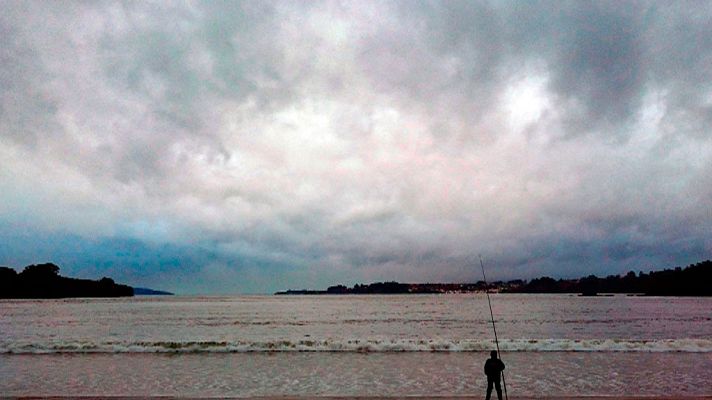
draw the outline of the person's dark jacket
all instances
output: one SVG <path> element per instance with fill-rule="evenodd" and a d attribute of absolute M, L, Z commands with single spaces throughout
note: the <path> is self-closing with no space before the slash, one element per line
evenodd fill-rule
<path fill-rule="evenodd" d="M 488 378 L 488 380 L 496 381 L 500 381 L 501 373 L 505 368 L 504 363 L 499 359 L 494 359 L 490 358 L 485 362 L 484 371 Z"/>

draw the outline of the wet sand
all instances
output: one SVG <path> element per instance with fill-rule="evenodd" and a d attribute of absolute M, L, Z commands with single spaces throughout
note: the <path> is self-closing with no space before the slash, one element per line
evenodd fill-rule
<path fill-rule="evenodd" d="M 407 400 L 480 400 L 484 398 L 484 394 L 480 396 L 387 396 L 383 397 L 369 396 L 279 396 L 253 397 L 196 397 L 164 396 L 136 396 L 132 397 L 116 396 L 47 396 L 5 397 L 0 396 L 0 400 L 140 400 L 144 399 L 151 400 L 234 400 L 398 400 L 402 399 Z M 548 396 L 534 397 L 528 396 L 522 397 L 510 395 L 509 400 L 540 400 L 544 399 L 559 400 L 671 400 L 712 400 L 712 394 L 707 396 L 583 396 Z"/>

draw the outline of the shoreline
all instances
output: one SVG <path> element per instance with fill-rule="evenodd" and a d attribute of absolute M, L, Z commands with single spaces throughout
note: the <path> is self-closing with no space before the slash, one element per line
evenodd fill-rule
<path fill-rule="evenodd" d="M 224 400 L 394 400 L 398 399 L 417 400 L 468 400 L 483 399 L 484 391 L 481 395 L 463 396 L 340 396 L 252 396 L 241 397 L 239 396 L 231 397 L 157 396 L 16 396 L 0 396 L 0 400 L 138 400 L 142 399 L 159 400 L 213 400 L 217 399 Z M 511 396 L 511 400 L 540 400 L 544 399 L 559 400 L 675 400 L 712 400 L 712 395 L 698 396 L 605 396 L 595 395 L 592 396 Z"/>
<path fill-rule="evenodd" d="M 6 377 L 0 387 L 0 399 L 74 400 L 201 399 L 298 400 L 484 400 L 486 379 L 482 373 L 480 358 L 460 353 L 332 353 L 327 356 L 316 353 L 290 353 L 242 354 L 202 354 L 169 355 L 137 354 L 53 355 L 49 356 L 19 355 L 0 357 L 0 376 Z M 712 400 L 709 373 L 712 360 L 707 353 L 514 353 L 507 360 L 507 384 L 512 400 L 567 399 L 594 400 L 642 400 L 651 399 Z"/>

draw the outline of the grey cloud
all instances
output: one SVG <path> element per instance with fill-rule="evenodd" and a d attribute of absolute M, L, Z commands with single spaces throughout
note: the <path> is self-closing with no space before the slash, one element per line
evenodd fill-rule
<path fill-rule="evenodd" d="M 184 274 L 216 278 L 248 270 L 255 283 L 244 287 L 270 286 L 266 277 L 278 276 L 279 282 L 336 279 L 469 279 L 472 256 L 481 252 L 496 260 L 500 277 L 623 271 L 637 262 L 686 263 L 709 254 L 709 179 L 712 162 L 709 131 L 712 103 L 709 62 L 712 46 L 708 10 L 692 3 L 450 2 L 195 3 L 189 4 L 8 2 L 0 23 L 4 46 L 0 46 L 0 190 L 0 219 L 43 232 L 48 224 L 74 238 L 95 236 L 165 242 L 185 256 Z M 87 260 L 100 251 L 89 246 Z"/>
<path fill-rule="evenodd" d="M 56 102 L 44 91 L 43 84 L 48 80 L 48 74 L 41 62 L 37 59 L 38 55 L 36 49 L 31 47 L 22 35 L 24 28 L 20 21 L 14 21 L 6 15 L 0 17 L 0 35 L 3 39 L 3 44 L 0 49 L 0 114 L 0 127 L 3 135 L 17 142 L 27 145 L 34 145 L 39 137 L 49 135 L 58 128 L 50 116 L 56 112 Z"/>
<path fill-rule="evenodd" d="M 642 95 L 645 71 L 641 60 L 644 44 L 641 39 L 641 24 L 635 16 L 646 12 L 645 7 L 634 7 L 631 11 L 626 4 L 613 10 L 598 3 L 592 3 L 589 9 L 578 9 L 565 13 L 563 20 L 563 27 L 559 35 L 564 43 L 560 52 L 551 64 L 553 69 L 558 70 L 552 84 L 556 91 L 566 98 L 576 98 L 588 112 L 583 118 L 587 121 L 593 121 L 594 126 L 602 119 L 604 126 L 624 122 L 634 116 Z"/>
<path fill-rule="evenodd" d="M 387 25 L 367 39 L 363 52 L 363 64 L 377 82 L 376 87 L 398 93 L 409 100 L 431 104 L 431 111 L 441 104 L 448 111 L 487 118 L 490 105 L 494 103 L 511 76 L 533 64 L 544 64 L 549 78 L 549 88 L 558 98 L 557 106 L 567 113 L 567 136 L 594 131 L 627 136 L 628 127 L 640 109 L 642 98 L 649 90 L 671 89 L 682 96 L 675 101 L 690 98 L 681 92 L 697 92 L 701 81 L 709 79 L 708 69 L 702 65 L 710 54 L 709 25 L 704 22 L 709 11 L 681 3 L 664 5 L 644 2 L 599 2 L 582 4 L 578 2 L 496 3 L 471 2 L 419 3 L 404 2 L 398 10 L 398 26 Z M 682 104 L 678 107 L 684 110 L 699 109 L 696 105 Z M 684 82 L 684 87 L 669 87 Z M 699 12 L 701 16 L 688 15 Z"/>

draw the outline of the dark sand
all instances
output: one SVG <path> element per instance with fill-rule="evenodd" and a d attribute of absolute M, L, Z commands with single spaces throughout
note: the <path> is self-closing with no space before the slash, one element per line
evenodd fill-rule
<path fill-rule="evenodd" d="M 159 400 L 216 400 L 214 399 L 227 400 L 231 399 L 238 400 L 359 400 L 479 400 L 484 399 L 484 395 L 480 396 L 403 396 L 371 397 L 349 396 L 342 397 L 324 396 L 278 396 L 256 397 L 205 397 L 207 398 L 193 397 L 153 396 L 139 396 L 133 397 L 111 396 L 73 396 L 69 397 L 59 396 L 36 397 L 32 396 L 22 397 L 0 397 L 0 400 L 138 400 L 142 399 Z M 541 400 L 545 399 L 560 400 L 677 400 L 712 400 L 712 394 L 704 396 L 558 396 L 550 397 L 546 396 L 536 397 L 516 397 L 510 396 L 509 400 Z M 496 400 L 496 395 L 492 397 Z"/>

